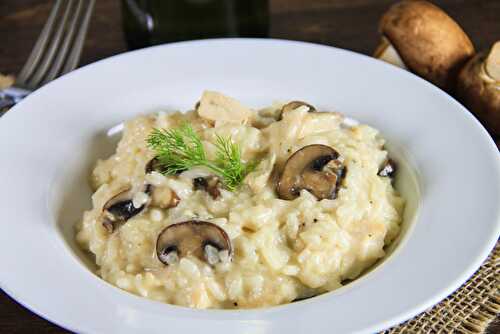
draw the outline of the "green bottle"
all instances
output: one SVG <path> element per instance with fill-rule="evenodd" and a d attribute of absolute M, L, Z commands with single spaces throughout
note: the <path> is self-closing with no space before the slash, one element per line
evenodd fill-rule
<path fill-rule="evenodd" d="M 128 45 L 131 49 L 135 49 L 157 44 L 186 40 L 226 37 L 267 37 L 269 28 L 269 17 L 268 0 L 122 0 L 123 27 Z"/>

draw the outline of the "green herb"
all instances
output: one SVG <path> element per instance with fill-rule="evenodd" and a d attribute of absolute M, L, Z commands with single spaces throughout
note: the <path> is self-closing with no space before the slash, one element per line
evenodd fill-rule
<path fill-rule="evenodd" d="M 240 185 L 246 175 L 257 166 L 255 162 L 246 163 L 241 160 L 241 153 L 239 145 L 232 142 L 230 137 L 224 138 L 216 134 L 216 158 L 214 162 L 207 159 L 201 139 L 188 123 L 187 123 L 178 128 L 172 129 L 154 129 L 147 139 L 147 143 L 150 148 L 156 152 L 161 172 L 167 175 L 174 175 L 197 166 L 202 166 L 209 169 L 221 177 L 225 185 L 228 189 L 233 190 Z"/>

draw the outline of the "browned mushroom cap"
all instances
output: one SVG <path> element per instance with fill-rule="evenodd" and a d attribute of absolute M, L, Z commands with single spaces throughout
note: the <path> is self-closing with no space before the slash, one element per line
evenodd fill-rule
<path fill-rule="evenodd" d="M 214 199 L 218 198 L 220 195 L 219 185 L 221 184 L 220 179 L 216 176 L 208 176 L 206 177 L 198 177 L 193 179 L 193 186 L 195 190 L 204 190 Z"/>
<path fill-rule="evenodd" d="M 457 92 L 458 96 L 465 106 L 473 112 L 493 136 L 500 136 L 500 41 L 494 44 L 494 45 L 489 53 L 485 52 L 479 53 L 466 64 L 459 75 Z"/>
<path fill-rule="evenodd" d="M 141 212 L 149 203 L 149 197 L 145 203 L 135 206 L 133 200 L 134 194 L 129 186 L 107 201 L 103 208 L 101 218 L 103 226 L 111 233 L 120 225 Z M 152 190 L 152 185 L 145 185 L 143 191 L 148 198 Z"/>
<path fill-rule="evenodd" d="M 335 149 L 325 145 L 313 144 L 304 147 L 297 151 L 287 160 L 277 186 L 277 190 L 278 194 L 281 199 L 290 200 L 299 196 L 302 189 L 307 190 L 319 199 L 335 199 L 337 190 L 345 171 L 340 155 Z"/>
<path fill-rule="evenodd" d="M 282 106 L 279 116 L 279 119 L 281 119 L 283 114 L 290 111 L 294 110 L 302 106 L 306 106 L 309 108 L 308 112 L 314 112 L 316 111 L 315 107 L 305 102 L 301 101 L 292 101 Z"/>
<path fill-rule="evenodd" d="M 231 245 L 230 240 L 226 232 L 221 228 L 215 224 L 203 221 L 190 220 L 168 226 L 159 234 L 156 245 L 156 251 L 159 260 L 166 265 L 175 263 L 179 258 L 191 255 L 205 261 L 211 265 L 213 265 L 220 261 L 219 252 L 226 250 L 230 256 L 231 252 Z"/>
<path fill-rule="evenodd" d="M 388 47 L 393 47 L 407 68 L 438 86 L 444 89 L 450 90 L 454 89 L 456 78 L 461 67 L 474 54 L 474 48 L 471 41 L 459 25 L 442 10 L 436 6 L 426 1 L 402 1 L 392 6 L 383 16 L 380 23 L 380 31 L 389 43 Z M 390 56 L 389 62 L 399 62 L 388 49 L 379 47 L 376 56 L 381 59 Z"/>

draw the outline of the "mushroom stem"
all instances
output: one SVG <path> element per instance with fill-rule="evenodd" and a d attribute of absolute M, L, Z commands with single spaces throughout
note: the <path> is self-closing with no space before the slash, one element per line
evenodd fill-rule
<path fill-rule="evenodd" d="M 489 77 L 490 76 L 493 80 L 497 81 L 500 81 L 500 40 L 493 45 L 493 46 L 486 60 L 485 65 L 485 70 Z"/>
<path fill-rule="evenodd" d="M 407 69 L 407 68 L 400 56 L 392 44 L 388 40 L 386 37 L 382 37 L 381 43 L 379 45 L 376 49 L 374 53 L 374 57 L 378 59 L 399 67 L 403 69 Z"/>

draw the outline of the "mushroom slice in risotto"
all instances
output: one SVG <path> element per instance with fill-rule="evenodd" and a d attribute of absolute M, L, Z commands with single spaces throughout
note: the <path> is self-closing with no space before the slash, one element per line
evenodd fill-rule
<path fill-rule="evenodd" d="M 146 165 L 145 168 L 145 172 L 146 174 L 151 173 L 154 171 L 161 171 L 161 169 L 158 157 L 155 157 L 149 161 Z"/>
<path fill-rule="evenodd" d="M 111 233 L 120 225 L 141 212 L 150 202 L 150 196 L 152 189 L 151 185 L 147 184 L 142 191 L 134 193 L 130 187 L 126 188 L 113 197 L 104 205 L 101 219 L 104 227 Z"/>
<path fill-rule="evenodd" d="M 175 192 L 168 187 L 164 186 L 157 186 L 149 185 L 150 189 L 149 193 L 151 196 L 151 206 L 160 207 L 158 208 L 167 209 L 172 208 L 177 206 L 180 201 L 180 199 Z M 145 173 L 147 174 L 151 173 L 155 171 L 159 172 L 161 169 L 159 161 L 157 157 L 155 157 L 148 162 L 145 167 Z"/>
<path fill-rule="evenodd" d="M 176 263 L 179 258 L 191 255 L 196 257 L 206 262 L 212 266 L 221 261 L 220 253 L 226 251 L 229 257 L 231 253 L 231 245 L 230 240 L 226 232 L 218 226 L 209 222 L 193 220 L 187 221 L 170 225 L 163 229 L 160 233 L 157 240 L 156 247 L 157 256 L 160 261 L 166 265 L 170 265 Z"/>
<path fill-rule="evenodd" d="M 202 177 L 197 177 L 193 179 L 193 185 L 195 190 L 205 190 L 213 199 L 217 199 L 220 195 L 219 184 L 220 186 L 221 182 L 220 179 L 216 176 L 210 175 L 212 176 Z"/>
<path fill-rule="evenodd" d="M 280 198 L 287 200 L 292 200 L 300 195 L 300 191 L 304 189 L 310 192 L 318 199 L 335 199 L 341 180 L 345 173 L 345 168 L 343 164 L 343 159 L 337 151 L 329 146 L 317 144 L 313 144 L 304 147 L 297 151 L 289 157 L 285 165 L 277 186 L 277 191 Z"/>
<path fill-rule="evenodd" d="M 305 106 L 309 108 L 308 112 L 316 112 L 316 111 L 315 107 L 305 102 L 296 100 L 298 101 L 292 101 L 282 106 L 279 116 L 279 119 L 281 119 L 283 114 L 290 111 L 294 110 L 302 106 Z"/>
<path fill-rule="evenodd" d="M 382 166 L 379 171 L 378 174 L 379 176 L 384 177 L 393 177 L 396 171 L 396 166 L 395 162 L 391 159 L 388 159 Z"/>

